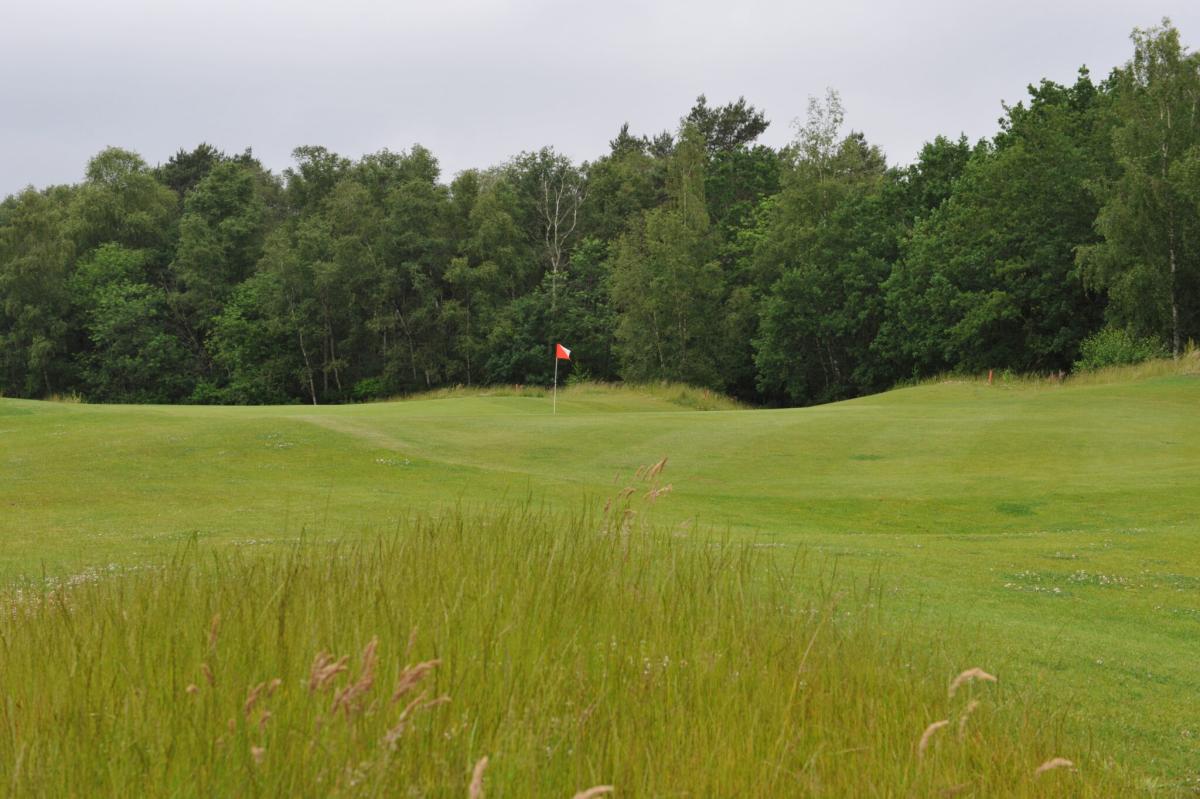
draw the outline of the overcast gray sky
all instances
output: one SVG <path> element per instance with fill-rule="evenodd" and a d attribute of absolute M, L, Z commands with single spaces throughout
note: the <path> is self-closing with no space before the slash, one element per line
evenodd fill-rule
<path fill-rule="evenodd" d="M 1131 56 L 1129 32 L 1171 16 L 1189 46 L 1200 43 L 1200 1 L 1028 0 L 909 0 L 902 2 L 774 0 L 676 0 L 662 1 L 470 0 L 313 2 L 309 0 L 0 0 L 0 193 L 81 179 L 87 159 L 108 144 L 137 150 L 153 165 L 204 140 L 232 153 L 250 147 L 271 169 L 285 168 L 295 145 L 319 143 L 349 157 L 421 143 L 438 155 L 446 178 L 463 168 L 496 164 L 521 151 L 551 145 L 578 161 L 598 157 L 624 120 L 639 134 L 673 128 L 701 91 L 715 104 L 743 95 L 773 122 L 763 141 L 776 146 L 792 138 L 791 121 L 804 112 L 807 98 L 835 87 L 842 95 L 849 125 L 883 147 L 891 162 L 910 162 L 922 143 L 940 133 L 977 138 L 994 134 L 1003 101 L 1015 102 L 1042 76 L 1069 83 L 1082 63 L 1100 77 Z"/>

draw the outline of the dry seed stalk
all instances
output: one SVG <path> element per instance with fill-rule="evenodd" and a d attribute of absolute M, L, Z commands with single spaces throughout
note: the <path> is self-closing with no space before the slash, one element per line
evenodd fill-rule
<path fill-rule="evenodd" d="M 1034 772 L 1034 777 L 1049 771 L 1062 768 L 1074 769 L 1074 763 L 1066 758 L 1059 757 L 1055 757 L 1041 764 Z"/>
<path fill-rule="evenodd" d="M 964 711 L 960 717 L 958 725 L 958 732 L 960 740 L 965 737 L 967 721 L 971 715 L 981 704 L 979 700 L 973 699 L 968 702 Z"/>
<path fill-rule="evenodd" d="M 424 700 L 426 693 L 422 692 L 407 705 L 399 716 L 397 722 L 385 735 L 384 739 L 389 747 L 394 748 L 397 741 L 403 733 L 410 715 L 419 707 L 420 703 Z"/>
<path fill-rule="evenodd" d="M 652 503 L 658 498 L 663 495 L 671 492 L 673 487 L 671 483 L 667 485 L 651 490 L 645 495 L 645 499 Z"/>
<path fill-rule="evenodd" d="M 955 694 L 959 687 L 966 683 L 976 680 L 986 681 L 995 683 L 999 680 L 993 675 L 988 673 L 980 668 L 976 667 L 962 672 L 950 683 L 948 695 L 952 698 Z"/>
<path fill-rule="evenodd" d="M 949 720 L 940 720 L 929 725 L 921 736 L 918 746 L 918 757 L 922 758 L 935 733 L 949 724 Z"/>
<path fill-rule="evenodd" d="M 331 653 L 319 652 L 316 656 L 310 671 L 310 677 L 308 685 L 310 693 L 325 689 L 338 674 L 348 670 L 348 656 L 343 656 L 335 661 Z"/>
<path fill-rule="evenodd" d="M 390 702 L 396 703 L 402 696 L 413 688 L 441 663 L 440 659 L 435 659 L 404 668 L 393 691 Z"/>
<path fill-rule="evenodd" d="M 211 619 L 208 634 L 208 647 L 210 650 L 214 649 L 217 641 L 221 617 L 220 613 L 216 613 Z"/>
<path fill-rule="evenodd" d="M 336 712 L 339 708 L 343 709 L 348 717 L 359 709 L 360 700 L 373 686 L 377 661 L 376 652 L 378 644 L 378 638 L 374 636 L 364 649 L 362 656 L 362 669 L 357 680 L 336 694 L 331 709 L 331 713 Z"/>
<path fill-rule="evenodd" d="M 484 772 L 488 764 L 488 757 L 484 756 L 475 764 L 471 782 L 469 786 L 468 799 L 483 799 L 484 794 L 483 787 L 483 780 Z"/>
<path fill-rule="evenodd" d="M 414 625 L 410 631 L 405 651 L 405 657 L 407 658 L 411 653 L 415 646 L 419 629 L 419 626 Z"/>
<path fill-rule="evenodd" d="M 429 701 L 424 701 L 426 693 L 422 692 L 407 705 L 399 716 L 395 725 L 385 733 L 384 740 L 387 745 L 393 749 L 406 728 L 412 714 L 419 711 L 450 702 L 450 697 L 445 695 Z"/>
<path fill-rule="evenodd" d="M 243 712 L 246 718 L 248 719 L 255 704 L 259 697 L 266 687 L 266 683 L 260 683 L 254 686 L 248 691 L 246 700 L 243 705 Z"/>
<path fill-rule="evenodd" d="M 574 794 L 573 799 L 593 799 L 600 796 L 612 793 L 615 788 L 610 785 L 599 785 Z"/>

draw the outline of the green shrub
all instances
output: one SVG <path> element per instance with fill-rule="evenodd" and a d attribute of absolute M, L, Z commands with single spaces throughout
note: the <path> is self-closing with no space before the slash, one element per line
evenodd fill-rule
<path fill-rule="evenodd" d="M 590 372 L 586 367 L 576 367 L 570 373 L 565 382 L 567 386 L 574 386 L 585 385 L 594 381 Z"/>
<path fill-rule="evenodd" d="M 373 377 L 360 380 L 353 386 L 351 394 L 354 400 L 360 402 L 383 398 L 387 395 L 387 391 L 384 380 L 379 377 Z"/>
<path fill-rule="evenodd" d="M 1090 336 L 1082 342 L 1080 357 L 1074 364 L 1074 371 L 1092 371 L 1113 366 L 1128 365 L 1166 356 L 1167 352 L 1161 341 L 1151 337 L 1143 338 L 1136 337 L 1124 329 L 1107 327 Z"/>

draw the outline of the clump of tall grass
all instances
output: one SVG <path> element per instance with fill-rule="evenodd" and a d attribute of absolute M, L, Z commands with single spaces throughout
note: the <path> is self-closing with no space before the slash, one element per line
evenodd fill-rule
<path fill-rule="evenodd" d="M 786 567 L 753 546 L 661 533 L 637 522 L 651 492 L 661 496 L 664 458 L 601 515 L 553 516 L 531 508 L 417 519 L 370 541 L 300 544 L 274 556 L 203 550 L 196 543 L 158 567 L 0 598 L 0 793 L 12 796 L 587 796 L 937 796 L 1113 796 L 1124 792 L 1121 775 L 1082 742 L 1065 739 L 1057 714 L 1024 701 L 1018 686 L 955 662 L 944 650 L 892 635 L 865 606 L 840 597 L 800 562 Z"/>
<path fill-rule="evenodd" d="M 1114 365 L 1063 375 L 1058 373 L 1038 374 L 1019 374 L 1006 370 L 995 371 L 990 382 L 986 371 L 972 374 L 947 373 L 924 379 L 899 383 L 896 388 L 950 384 L 965 384 L 990 387 L 999 390 L 1006 389 L 1035 389 L 1127 383 L 1156 378 L 1200 375 L 1200 350 L 1191 342 L 1179 358 L 1165 357 L 1146 360 L 1132 364 Z"/>
<path fill-rule="evenodd" d="M 451 399 L 473 397 L 509 397 L 548 398 L 551 392 L 549 388 L 519 384 L 500 384 L 487 386 L 451 386 L 409 394 L 391 396 L 378 400 L 384 402 L 419 401 L 437 399 Z"/>
<path fill-rule="evenodd" d="M 54 403 L 65 404 L 83 404 L 85 401 L 84 397 L 78 393 L 73 391 L 65 394 L 57 393 L 53 393 L 45 397 L 45 401 Z"/>
<path fill-rule="evenodd" d="M 560 385 L 558 391 L 561 398 L 630 394 L 654 397 L 670 403 L 694 410 L 735 410 L 751 407 L 719 392 L 680 383 L 665 381 L 637 383 L 604 382 L 587 380 Z M 393 397 L 381 401 L 401 401 L 479 397 L 506 397 L 549 398 L 551 393 L 549 387 L 521 385 L 457 386 Z"/>
<path fill-rule="evenodd" d="M 1132 365 L 1116 365 L 1078 373 L 1069 378 L 1072 384 L 1086 385 L 1128 382 L 1162 377 L 1191 376 L 1200 375 L 1200 351 L 1193 342 L 1189 342 L 1186 348 L 1179 358 L 1167 357 L 1143 361 Z"/>
<path fill-rule="evenodd" d="M 572 394 L 583 395 L 605 393 L 628 393 L 651 396 L 689 409 L 703 411 L 726 410 L 740 410 L 752 407 L 733 398 L 713 390 L 671 381 L 609 383 L 592 381 L 569 386 L 567 390 Z"/>

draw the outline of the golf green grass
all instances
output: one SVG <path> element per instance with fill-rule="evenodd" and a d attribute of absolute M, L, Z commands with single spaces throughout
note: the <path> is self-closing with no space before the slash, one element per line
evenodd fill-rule
<path fill-rule="evenodd" d="M 551 415 L 549 396 L 479 392 L 420 400 L 339 407 L 130 407 L 0 400 L 0 579 L 8 581 L 115 568 L 168 554 L 193 537 L 204 546 L 266 546 L 301 536 L 361 536 L 387 530 L 412 513 L 532 501 L 567 510 L 599 503 L 620 490 L 639 466 L 669 457 L 664 477 L 673 490 L 653 506 L 654 519 L 688 537 L 728 531 L 790 556 L 798 546 L 839 580 L 879 580 L 886 614 L 918 622 L 942 647 L 962 647 L 964 663 L 995 670 L 1006 684 L 1035 692 L 1071 712 L 1069 724 L 1087 726 L 1095 747 L 1168 787 L 1194 785 L 1200 732 L 1200 377 L 1181 367 L 1152 377 L 1049 383 L 938 382 L 843 403 L 804 409 L 699 411 L 675 401 L 675 388 L 646 392 L 587 386 L 560 392 L 557 415 Z"/>

